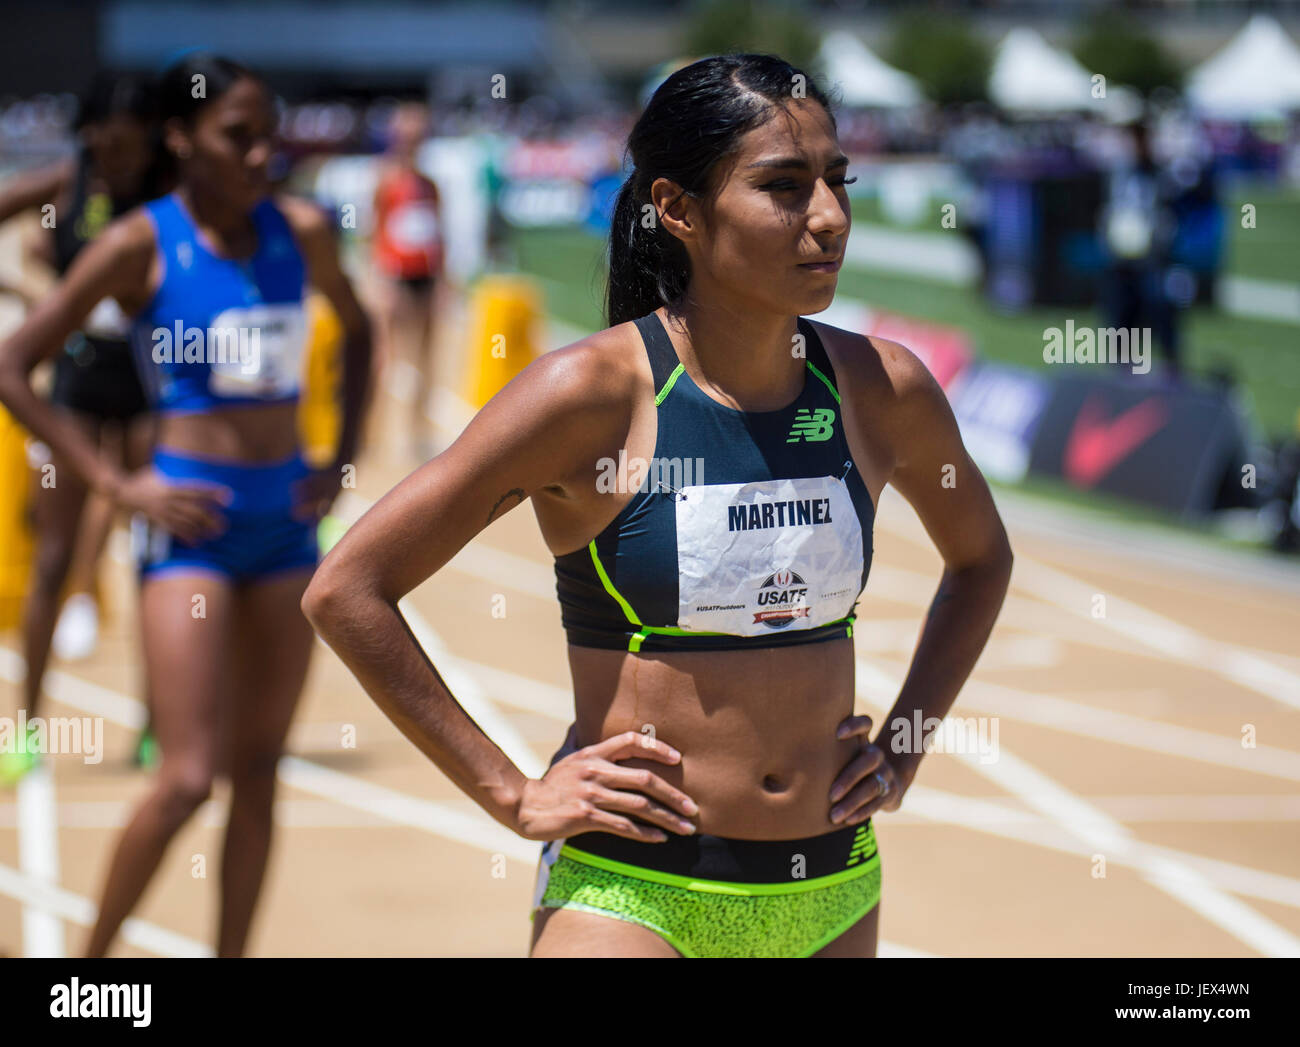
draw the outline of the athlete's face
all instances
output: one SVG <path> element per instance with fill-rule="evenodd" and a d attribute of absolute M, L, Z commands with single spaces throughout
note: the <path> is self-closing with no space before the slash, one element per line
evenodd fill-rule
<path fill-rule="evenodd" d="M 806 268 L 806 263 L 842 258 L 850 227 L 850 205 L 844 183 L 848 165 L 826 111 L 813 100 L 797 100 L 743 137 L 737 154 L 718 174 L 722 186 L 707 208 L 696 198 L 684 198 L 691 226 L 670 229 L 684 241 L 692 262 L 692 295 L 717 294 L 760 311 L 799 315 L 819 312 L 831 304 L 837 284 L 838 272 Z M 663 204 L 673 199 L 679 190 L 664 194 Z M 681 214 L 681 204 L 669 213 Z"/>
<path fill-rule="evenodd" d="M 85 129 L 85 139 L 91 151 L 96 169 L 113 187 L 133 190 L 148 169 L 152 159 L 149 125 L 127 114 L 116 114 Z"/>
<path fill-rule="evenodd" d="M 232 208 L 249 211 L 269 192 L 268 165 L 274 146 L 275 116 L 270 98 L 264 87 L 255 80 L 245 78 L 237 81 L 216 99 L 199 110 L 189 131 L 173 128 L 172 148 L 184 161 L 185 179 L 200 185 L 207 196 L 227 201 Z"/>

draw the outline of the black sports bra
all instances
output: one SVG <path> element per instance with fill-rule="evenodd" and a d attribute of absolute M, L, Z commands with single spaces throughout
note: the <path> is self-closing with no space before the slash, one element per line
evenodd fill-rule
<path fill-rule="evenodd" d="M 855 605 L 866 582 L 871 560 L 874 506 L 847 446 L 833 368 L 813 326 L 804 317 L 797 320 L 807 353 L 804 388 L 793 403 L 777 411 L 743 412 L 721 405 L 701 391 L 685 371 L 656 312 L 636 320 L 654 374 L 658 427 L 654 456 L 649 463 L 626 462 L 625 481 L 638 487 L 630 502 L 587 547 L 555 558 L 558 596 L 569 644 L 625 650 L 709 650 L 762 648 L 851 637 Z M 603 480 L 615 483 L 619 463 L 610 461 Z"/>

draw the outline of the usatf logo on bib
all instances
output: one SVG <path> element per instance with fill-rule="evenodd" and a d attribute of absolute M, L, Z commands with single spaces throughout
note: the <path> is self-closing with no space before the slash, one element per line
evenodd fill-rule
<path fill-rule="evenodd" d="M 754 621 L 773 629 L 780 629 L 789 625 L 798 618 L 808 616 L 810 610 L 807 601 L 808 588 L 803 578 L 791 570 L 780 570 L 767 577 L 760 587 L 757 597 L 757 604 L 764 609 L 754 612 Z"/>
<path fill-rule="evenodd" d="M 802 408 L 797 411 L 795 419 L 786 442 L 823 442 L 832 438 L 835 413 L 832 409 L 821 408 L 814 410 Z"/>

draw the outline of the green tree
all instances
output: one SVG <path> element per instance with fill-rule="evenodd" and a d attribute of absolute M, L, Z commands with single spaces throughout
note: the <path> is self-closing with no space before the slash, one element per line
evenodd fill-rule
<path fill-rule="evenodd" d="M 1161 86 L 1180 89 L 1182 81 L 1182 70 L 1179 64 L 1154 36 L 1147 33 L 1141 23 L 1116 11 L 1103 11 L 1095 14 L 1082 24 L 1072 52 L 1090 72 L 1103 74 L 1108 82 L 1131 86 L 1144 95 Z"/>
<path fill-rule="evenodd" d="M 691 54 L 704 56 L 735 52 L 750 52 L 775 54 L 813 75 L 819 75 L 814 61 L 822 37 L 816 27 L 816 15 L 802 6 L 787 2 L 764 2 L 760 0 L 709 0 L 696 6 L 688 21 L 684 37 L 684 49 Z"/>
<path fill-rule="evenodd" d="M 916 77 L 929 98 L 941 104 L 954 104 L 986 99 L 986 89 L 992 58 L 990 46 L 972 31 L 968 22 L 949 12 L 939 20 L 932 14 L 904 14 L 895 21 L 890 40 L 882 57 L 898 68 Z"/>

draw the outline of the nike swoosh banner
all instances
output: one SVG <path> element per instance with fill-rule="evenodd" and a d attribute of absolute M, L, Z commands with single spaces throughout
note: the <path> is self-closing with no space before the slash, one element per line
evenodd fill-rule
<path fill-rule="evenodd" d="M 1102 491 L 1190 515 L 1206 514 L 1220 504 L 1250 504 L 1241 489 L 1242 465 L 1248 461 L 1246 432 L 1228 393 L 1213 387 L 1174 386 L 1122 376 L 1058 374 L 1036 432 L 1030 454 L 1029 473 L 1060 478 L 1078 489 Z"/>

